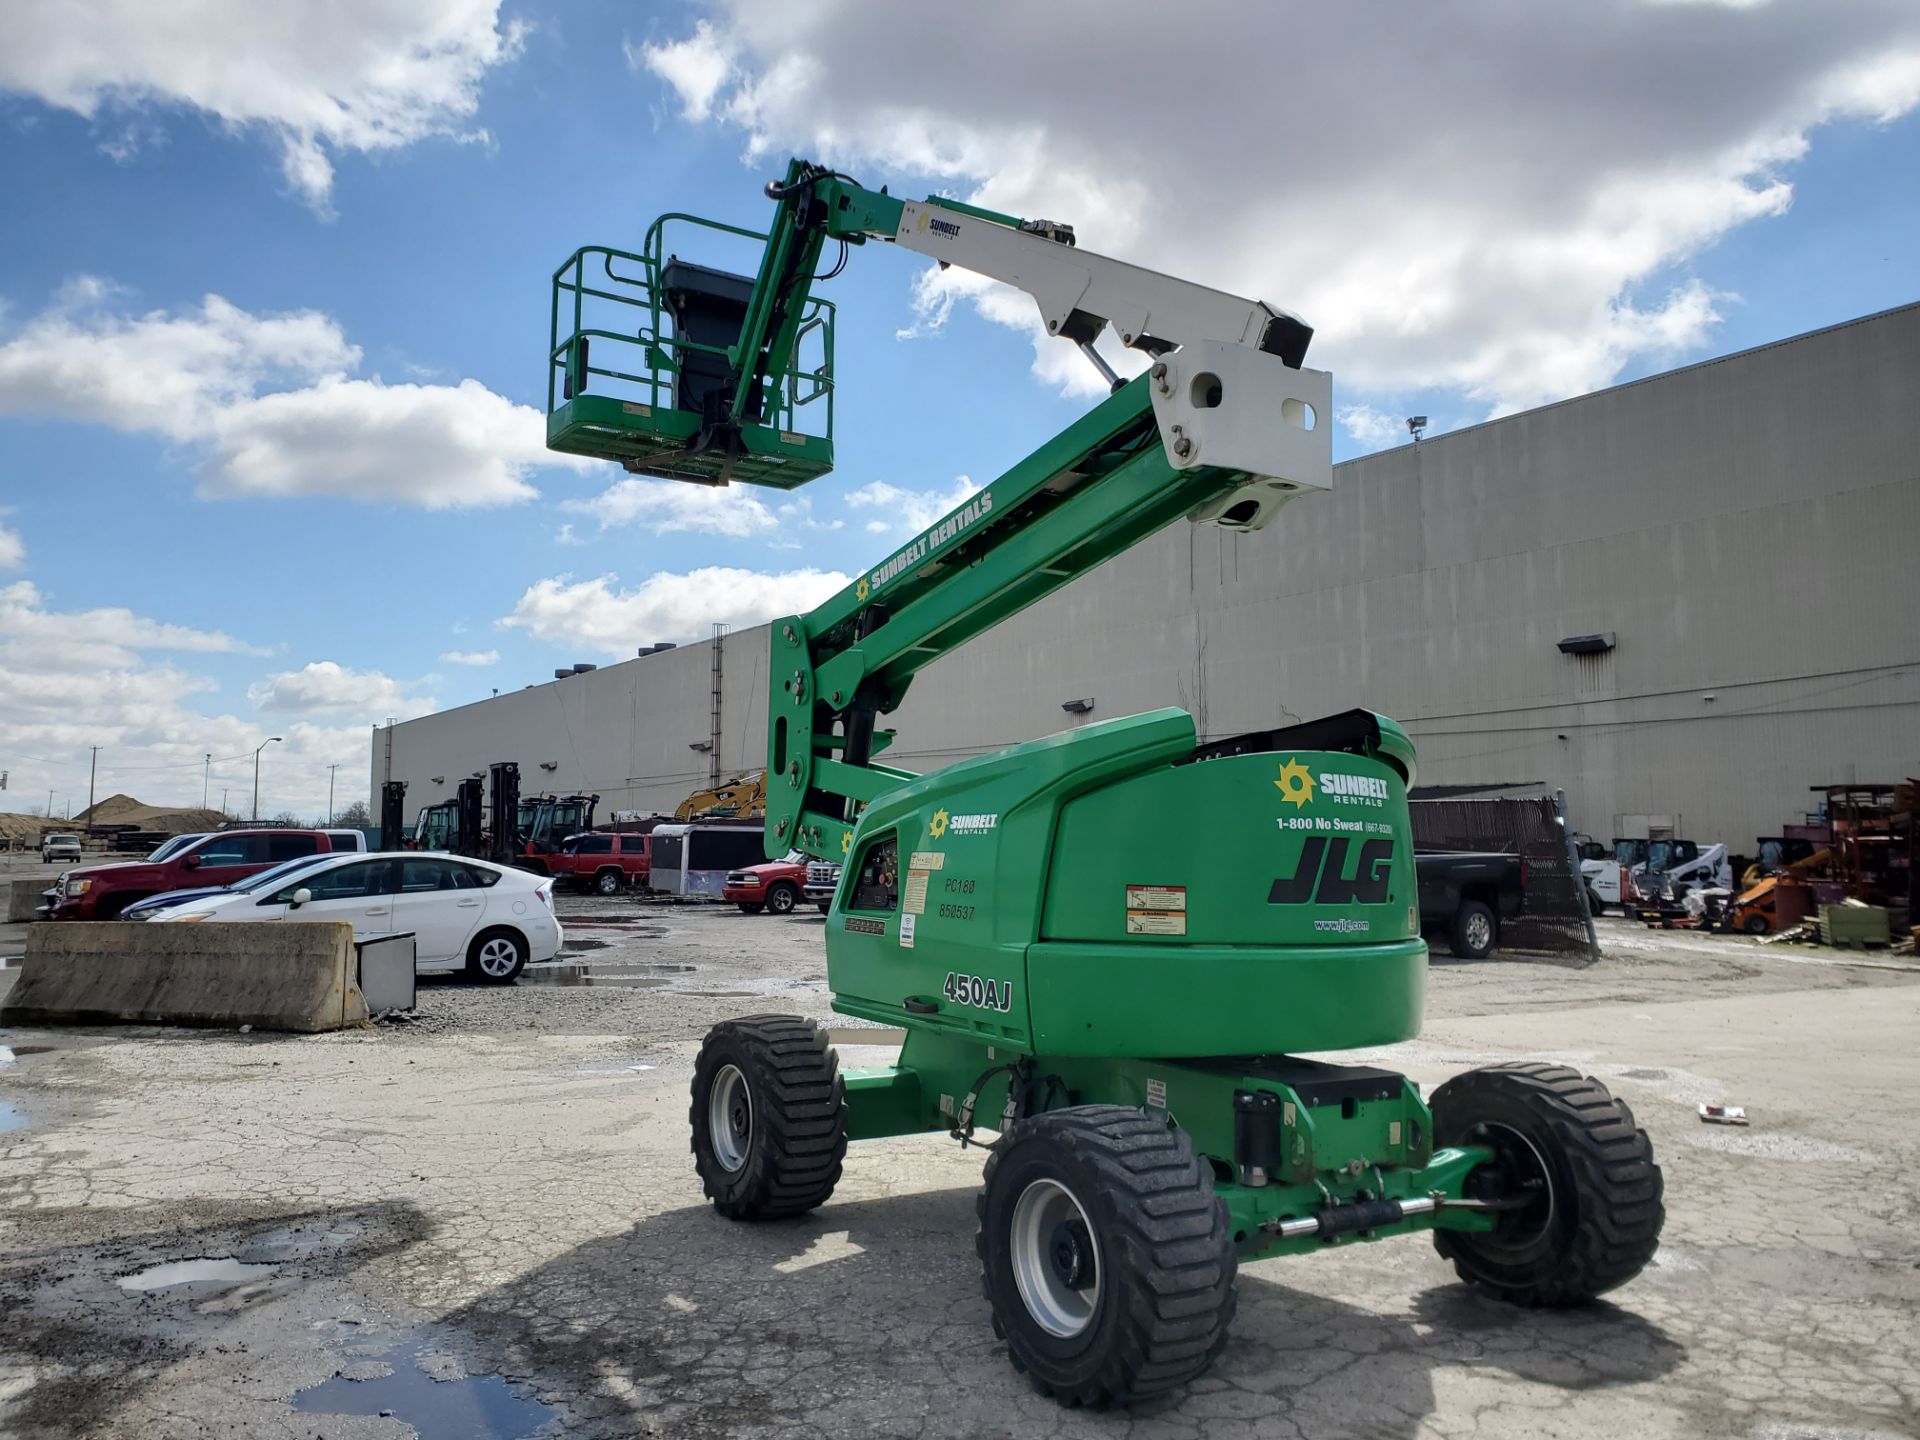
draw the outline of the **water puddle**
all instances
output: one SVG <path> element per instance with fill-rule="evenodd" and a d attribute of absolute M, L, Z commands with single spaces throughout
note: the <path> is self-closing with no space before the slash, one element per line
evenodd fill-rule
<path fill-rule="evenodd" d="M 354 1367 L 361 1373 L 384 1369 L 389 1372 L 356 1379 L 342 1374 L 294 1394 L 293 1409 L 310 1414 L 389 1416 L 412 1426 L 420 1440 L 524 1440 L 553 1418 L 553 1409 L 496 1376 L 467 1376 L 455 1360 L 435 1350 L 430 1341 L 414 1339 L 379 1356 L 385 1365 Z"/>
<path fill-rule="evenodd" d="M 561 986 L 609 986 L 646 989 L 661 988 L 671 984 L 666 978 L 604 972 L 556 975 L 551 982 Z"/>
<path fill-rule="evenodd" d="M 25 1116 L 14 1107 L 4 1102 L 0 1102 L 0 1133 L 22 1128 L 27 1124 Z"/>
<path fill-rule="evenodd" d="M 147 1292 L 188 1284 L 217 1284 L 224 1288 L 255 1278 L 270 1275 L 277 1267 L 271 1264 L 244 1263 L 229 1257 L 205 1257 L 159 1264 L 117 1280 L 119 1287 L 131 1292 Z"/>

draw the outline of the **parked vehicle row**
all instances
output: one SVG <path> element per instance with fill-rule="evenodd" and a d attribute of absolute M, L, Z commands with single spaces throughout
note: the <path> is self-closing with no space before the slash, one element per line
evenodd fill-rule
<path fill-rule="evenodd" d="M 366 851 L 365 837 L 359 830 L 241 829 L 172 838 L 142 860 L 83 866 L 63 871 L 43 896 L 40 917 L 61 920 L 107 920 L 117 918 L 127 906 L 152 896 L 187 888 L 222 889 L 281 862 L 310 855 Z"/>
<path fill-rule="evenodd" d="M 160 910 L 149 922 L 159 924 L 284 920 L 349 922 L 359 940 L 382 934 L 411 933 L 415 938 L 417 970 L 427 973 L 465 969 L 476 978 L 496 983 L 512 982 L 529 963 L 554 958 L 565 937 L 553 908 L 553 879 L 480 859 L 402 852 L 326 855 L 266 872 L 220 892 L 198 896 Z"/>

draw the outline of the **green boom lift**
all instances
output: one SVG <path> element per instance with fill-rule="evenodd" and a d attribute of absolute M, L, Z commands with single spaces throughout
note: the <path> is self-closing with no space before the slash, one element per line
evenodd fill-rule
<path fill-rule="evenodd" d="M 1403 1042 L 1420 1030 L 1425 970 L 1406 797 L 1415 775 L 1414 747 L 1394 721 L 1362 711 L 1204 744 L 1186 711 L 1166 709 L 1085 726 L 917 775 L 878 761 L 892 735 L 875 722 L 900 704 L 919 668 L 1179 518 L 1253 531 L 1299 493 L 1330 488 L 1329 376 L 1302 366 L 1312 331 L 1294 315 L 1079 250 L 1070 229 L 937 198 L 909 202 L 797 160 L 767 192 L 778 208 L 766 236 L 674 215 L 655 223 L 639 253 L 583 248 L 555 275 L 548 443 L 642 473 L 710 484 L 800 485 L 832 467 L 832 308 L 811 293 L 827 248 L 888 242 L 1025 289 L 1050 332 L 1080 346 L 1111 383 L 1109 398 L 821 606 L 771 625 L 767 847 L 846 860 L 825 930 L 835 1010 L 905 1030 L 896 1065 L 843 1072 L 825 1035 L 808 1019 L 761 1015 L 716 1025 L 702 1046 L 692 1087 L 692 1150 L 707 1196 L 731 1220 L 790 1218 L 828 1201 L 850 1139 L 994 1130 L 977 1210 L 986 1299 L 1014 1364 L 1066 1404 L 1122 1404 L 1190 1381 L 1225 1345 L 1238 1262 L 1426 1230 L 1464 1280 L 1522 1305 L 1575 1305 L 1634 1277 L 1654 1253 L 1663 1217 L 1661 1173 L 1628 1108 L 1594 1080 L 1557 1064 L 1498 1065 L 1452 1078 L 1427 1100 L 1399 1073 L 1297 1056 Z M 689 264 L 664 247 L 668 225 L 714 229 L 760 250 L 753 278 Z M 1108 325 L 1150 364 L 1124 382 L 1091 347 Z M 1163 843 L 1167 814 L 1208 815 L 1181 847 Z"/>

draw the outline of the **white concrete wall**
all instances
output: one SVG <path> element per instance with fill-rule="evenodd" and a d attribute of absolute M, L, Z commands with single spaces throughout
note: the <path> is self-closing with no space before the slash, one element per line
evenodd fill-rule
<path fill-rule="evenodd" d="M 1567 788 L 1576 825 L 1605 837 L 1631 815 L 1673 814 L 1694 838 L 1745 845 L 1808 809 L 1817 783 L 1897 779 L 1920 771 L 1920 590 L 1913 571 L 1920 512 L 1920 305 L 1342 464 L 1333 494 L 1303 498 L 1254 537 L 1179 524 L 928 669 L 891 722 L 901 733 L 891 758 L 917 769 L 1076 723 L 1060 703 L 1092 696 L 1097 719 L 1166 703 L 1190 707 L 1211 737 L 1362 705 L 1399 718 L 1419 741 L 1423 780 L 1448 784 L 1538 780 Z M 496 759 L 519 759 L 525 789 L 589 787 L 620 808 L 669 808 L 704 779 L 706 758 L 686 748 L 708 734 L 709 653 L 699 644 L 397 726 L 394 774 L 410 781 L 409 807 L 449 794 L 460 775 Z M 724 759 L 729 770 L 763 764 L 766 636 L 756 629 L 727 640 Z M 1613 630 L 1618 649 L 1593 659 L 1560 655 L 1560 637 Z M 375 733 L 374 783 L 383 778 L 381 733 Z"/>

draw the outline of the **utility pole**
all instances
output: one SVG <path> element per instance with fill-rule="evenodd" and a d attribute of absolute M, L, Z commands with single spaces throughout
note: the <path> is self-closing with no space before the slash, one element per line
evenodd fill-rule
<path fill-rule="evenodd" d="M 94 821 L 90 813 L 94 807 L 95 777 L 97 763 L 98 745 L 91 748 L 88 811 L 89 811 L 89 825 Z"/>
<path fill-rule="evenodd" d="M 334 796 L 335 774 L 338 768 L 338 764 L 331 764 L 328 766 L 329 772 L 329 797 L 327 811 L 327 824 L 330 828 L 334 822 Z"/>
<path fill-rule="evenodd" d="M 206 753 L 203 771 L 203 810 L 207 808 L 210 788 L 210 770 L 211 754 Z"/>

